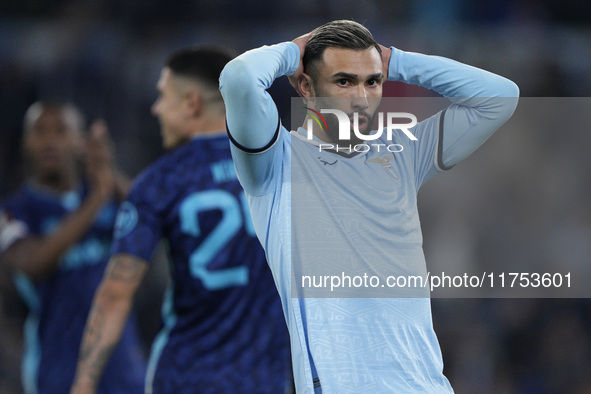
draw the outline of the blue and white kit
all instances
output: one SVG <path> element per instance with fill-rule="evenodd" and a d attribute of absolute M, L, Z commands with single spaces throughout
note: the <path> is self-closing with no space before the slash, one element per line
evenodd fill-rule
<path fill-rule="evenodd" d="M 263 245 L 280 294 L 290 334 L 295 382 L 298 393 L 326 392 L 331 393 L 388 392 L 444 393 L 453 391 L 444 375 L 440 349 L 432 324 L 429 298 L 316 298 L 295 296 L 291 288 L 302 262 L 322 248 L 320 263 L 338 269 L 341 259 L 354 259 L 360 271 L 373 272 L 377 257 L 389 260 L 380 264 L 391 268 L 394 273 L 420 273 L 426 270 L 416 198 L 419 187 L 436 174 L 453 166 L 473 152 L 512 115 L 517 103 L 518 89 L 514 83 L 500 76 L 444 58 L 407 52 L 392 48 L 388 79 L 423 86 L 451 99 L 451 106 L 416 125 L 411 131 L 419 140 L 411 142 L 401 133 L 395 142 L 406 146 L 402 152 L 395 153 L 373 150 L 348 157 L 329 151 L 318 152 L 317 142 L 305 139 L 303 129 L 290 132 L 281 124 L 276 106 L 266 91 L 277 77 L 293 75 L 300 63 L 300 51 L 295 43 L 288 42 L 247 51 L 228 64 L 220 76 L 220 88 L 226 104 L 228 133 L 232 142 L 232 152 L 239 179 L 247 194 L 256 232 Z M 332 234 L 321 233 L 328 228 L 333 228 Z M 330 222 L 329 226 L 319 225 L 324 221 Z"/>

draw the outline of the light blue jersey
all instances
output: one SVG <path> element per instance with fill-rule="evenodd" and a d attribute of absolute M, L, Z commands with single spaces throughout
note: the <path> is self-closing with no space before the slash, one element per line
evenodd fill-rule
<path fill-rule="evenodd" d="M 335 293 L 315 292 L 301 284 L 302 276 L 367 273 L 382 278 L 386 275 L 423 275 L 426 271 L 416 199 L 418 190 L 425 181 L 468 156 L 511 116 L 517 103 L 518 89 L 513 83 L 499 76 L 447 59 L 393 50 L 388 79 L 417 84 L 432 89 L 451 99 L 452 103 L 446 110 L 435 114 L 411 129 L 418 141 L 410 141 L 402 133 L 384 144 L 398 143 L 405 148 L 397 153 L 374 149 L 350 156 L 319 149 L 317 141 L 308 140 L 303 129 L 289 133 L 280 123 L 276 107 L 266 91 L 277 77 L 294 74 L 300 58 L 298 46 L 291 42 L 248 51 L 227 65 L 219 81 L 226 105 L 228 129 L 233 144 L 232 151 L 239 178 L 247 194 L 256 232 L 263 245 L 280 294 L 290 333 L 294 373 L 297 392 L 354 393 L 364 392 L 437 393 L 453 392 L 442 371 L 443 365 L 440 349 L 433 329 L 428 295 L 423 297 L 367 292 Z"/>

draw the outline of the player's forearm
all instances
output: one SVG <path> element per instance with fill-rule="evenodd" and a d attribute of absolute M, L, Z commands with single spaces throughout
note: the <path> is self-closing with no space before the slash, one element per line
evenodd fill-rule
<path fill-rule="evenodd" d="M 290 42 L 270 46 L 266 46 L 249 51 L 241 55 L 227 64 L 220 76 L 220 88 L 226 107 L 228 129 L 231 135 L 240 145 L 249 149 L 259 149 L 267 145 L 276 133 L 279 118 L 276 107 L 271 97 L 266 91 L 277 77 L 293 74 L 299 65 L 299 50 L 296 44 Z"/>
<path fill-rule="evenodd" d="M 129 178 L 119 170 L 114 170 L 115 186 L 115 195 L 118 201 L 124 201 L 126 198 L 131 188 L 131 182 Z"/>
<path fill-rule="evenodd" d="M 418 85 L 433 90 L 457 103 L 462 105 L 475 106 L 488 103 L 494 103 L 501 100 L 487 100 L 491 98 L 505 97 L 510 98 L 518 98 L 519 90 L 516 84 L 505 78 L 487 71 L 446 58 L 402 51 L 393 47 L 390 61 L 388 79 Z M 479 98 L 471 101 L 470 98 Z M 511 100 L 502 100 L 506 103 Z M 516 104 L 517 100 L 512 100 Z"/>
<path fill-rule="evenodd" d="M 112 352 L 119 342 L 133 303 L 133 297 L 146 272 L 148 265 L 144 260 L 128 255 L 115 255 L 110 261 L 103 280 L 96 293 L 86 326 L 80 351 L 77 370 L 72 393 L 92 393 L 97 386 L 105 366 L 109 359 Z"/>
<path fill-rule="evenodd" d="M 433 90 L 450 99 L 454 103 L 444 113 L 442 149 L 442 159 L 444 167 L 451 167 L 471 154 L 511 117 L 517 105 L 519 90 L 516 84 L 505 78 L 478 68 L 466 65 L 450 59 L 402 51 L 392 47 L 392 54 L 389 66 L 389 79 L 422 86 Z"/>
<path fill-rule="evenodd" d="M 119 341 L 132 304 L 131 300 L 119 299 L 115 298 L 109 294 L 109 290 L 102 286 L 97 294 L 89 316 L 81 347 L 77 371 L 72 391 L 74 393 L 92 392 L 96 389 L 105 366 Z"/>
<path fill-rule="evenodd" d="M 40 279 L 55 270 L 59 262 L 60 257 L 73 245 L 81 239 L 92 225 L 98 212 L 104 203 L 104 199 L 91 195 L 81 204 L 78 209 L 63 219 L 55 231 L 43 237 L 31 237 L 17 243 L 10 248 L 7 254 L 9 265 L 34 279 Z"/>

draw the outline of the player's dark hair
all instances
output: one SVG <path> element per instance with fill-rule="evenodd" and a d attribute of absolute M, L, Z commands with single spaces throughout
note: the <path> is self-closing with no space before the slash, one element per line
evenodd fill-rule
<path fill-rule="evenodd" d="M 303 62 L 304 72 L 310 75 L 310 66 L 321 60 L 325 49 L 329 47 L 357 50 L 364 50 L 375 47 L 381 56 L 381 48 L 369 30 L 359 23 L 349 20 L 337 20 L 325 24 L 316 29 L 310 38 L 306 46 L 302 62 Z"/>
<path fill-rule="evenodd" d="M 193 79 L 198 81 L 210 89 L 218 89 L 220 74 L 226 64 L 235 57 L 236 53 L 231 49 L 221 46 L 203 45 L 201 46 L 195 46 L 179 50 L 173 53 L 167 60 L 165 65 L 177 75 Z"/>

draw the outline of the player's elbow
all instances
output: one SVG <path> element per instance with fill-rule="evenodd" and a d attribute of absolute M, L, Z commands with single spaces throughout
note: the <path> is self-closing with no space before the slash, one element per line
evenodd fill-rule
<path fill-rule="evenodd" d="M 509 79 L 505 79 L 505 83 L 503 89 L 503 97 L 508 97 L 516 99 L 520 98 L 519 97 L 519 86 L 514 82 Z"/>
<path fill-rule="evenodd" d="M 108 277 L 105 277 L 97 289 L 94 301 L 106 310 L 128 309 L 132 303 L 134 294 L 134 289 L 130 288 Z"/>
<path fill-rule="evenodd" d="M 220 75 L 219 82 L 219 87 L 221 92 L 224 97 L 230 92 L 234 93 L 242 87 L 241 81 L 248 78 L 248 70 L 246 66 L 240 58 L 236 58 L 226 64 Z"/>
<path fill-rule="evenodd" d="M 500 77 L 495 90 L 495 96 L 489 104 L 493 114 L 494 114 L 493 118 L 501 124 L 507 121 L 514 113 L 517 107 L 519 99 L 519 87 L 512 81 L 503 77 Z"/>
<path fill-rule="evenodd" d="M 237 57 L 228 63 L 223 69 L 219 80 L 221 93 L 226 103 L 234 101 L 241 102 L 244 100 L 248 99 L 248 95 L 256 89 L 256 80 L 253 76 L 253 72 L 249 63 L 244 59 Z"/>
<path fill-rule="evenodd" d="M 17 241 L 7 249 L 4 255 L 3 259 L 10 268 L 25 275 L 34 281 L 39 281 L 47 277 L 55 269 L 55 265 L 40 246 L 40 242 L 36 238 L 31 237 Z"/>
<path fill-rule="evenodd" d="M 520 93 L 518 85 L 512 81 L 506 78 L 502 78 L 502 83 L 499 84 L 498 91 L 498 97 L 503 98 L 506 103 L 507 108 L 510 109 L 510 114 L 512 114 L 516 108 L 518 101 Z"/>
<path fill-rule="evenodd" d="M 124 254 L 116 254 L 110 260 L 101 283 L 98 288 L 96 298 L 106 305 L 116 307 L 121 306 L 126 307 L 132 303 L 134 295 L 142 280 L 148 267 L 148 263 L 140 258 Z"/>

